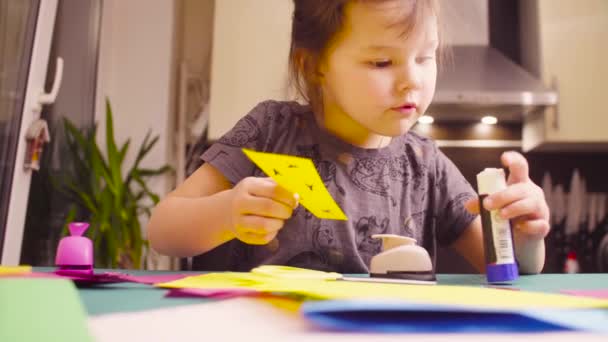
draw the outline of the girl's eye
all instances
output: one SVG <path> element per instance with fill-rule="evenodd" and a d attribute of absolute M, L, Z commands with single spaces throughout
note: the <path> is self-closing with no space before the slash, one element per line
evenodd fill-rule
<path fill-rule="evenodd" d="M 376 68 L 386 68 L 391 66 L 392 65 L 392 61 L 390 60 L 377 60 L 375 61 L 370 61 L 369 64 Z"/>
<path fill-rule="evenodd" d="M 429 54 L 429 56 L 425 56 L 417 57 L 416 59 L 417 63 L 422 63 L 433 60 L 434 58 L 434 56 L 430 56 Z"/>

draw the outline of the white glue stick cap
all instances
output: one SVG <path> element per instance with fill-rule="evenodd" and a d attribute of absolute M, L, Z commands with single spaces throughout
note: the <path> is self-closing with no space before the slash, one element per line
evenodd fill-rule
<path fill-rule="evenodd" d="M 502 168 L 486 168 L 481 172 L 477 174 L 477 178 L 478 192 L 481 195 L 487 194 L 489 195 L 502 190 L 506 188 L 506 184 L 505 173 Z"/>

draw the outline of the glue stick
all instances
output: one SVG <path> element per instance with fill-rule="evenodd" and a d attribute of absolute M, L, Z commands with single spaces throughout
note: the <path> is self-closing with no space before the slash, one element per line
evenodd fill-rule
<path fill-rule="evenodd" d="M 501 218 L 498 210 L 487 211 L 483 206 L 483 201 L 487 196 L 500 191 L 506 188 L 505 174 L 503 169 L 491 168 L 487 168 L 477 175 L 477 181 L 480 205 L 486 266 L 486 275 L 488 283 L 503 283 L 512 281 L 518 279 L 518 268 L 515 260 L 511 226 L 509 220 Z"/>

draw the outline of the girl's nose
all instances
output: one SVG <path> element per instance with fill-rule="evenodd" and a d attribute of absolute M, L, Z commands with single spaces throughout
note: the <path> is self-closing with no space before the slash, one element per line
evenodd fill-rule
<path fill-rule="evenodd" d="M 411 65 L 404 65 L 397 70 L 396 85 L 396 90 L 398 93 L 402 93 L 408 90 L 417 89 L 420 85 L 420 79 L 419 75 L 420 73 L 415 66 Z"/>

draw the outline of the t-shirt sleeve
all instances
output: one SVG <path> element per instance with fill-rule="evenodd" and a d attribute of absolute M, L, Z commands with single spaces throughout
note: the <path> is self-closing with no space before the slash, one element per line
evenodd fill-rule
<path fill-rule="evenodd" d="M 437 239 L 440 244 L 444 246 L 450 246 L 462 233 L 476 217 L 476 215 L 469 213 L 464 206 L 465 202 L 470 199 L 478 196 L 471 185 L 448 157 L 438 149 L 436 149 L 437 153 L 436 163 L 435 206 L 436 217 Z"/>
<path fill-rule="evenodd" d="M 254 174 L 255 166 L 242 151 L 242 147 L 259 151 L 264 150 L 268 135 L 268 125 L 264 124 L 267 118 L 269 105 L 263 102 L 254 107 L 249 113 L 238 121 L 235 126 L 202 154 L 201 159 L 205 162 L 210 164 L 216 168 L 234 185 L 244 178 Z"/>

